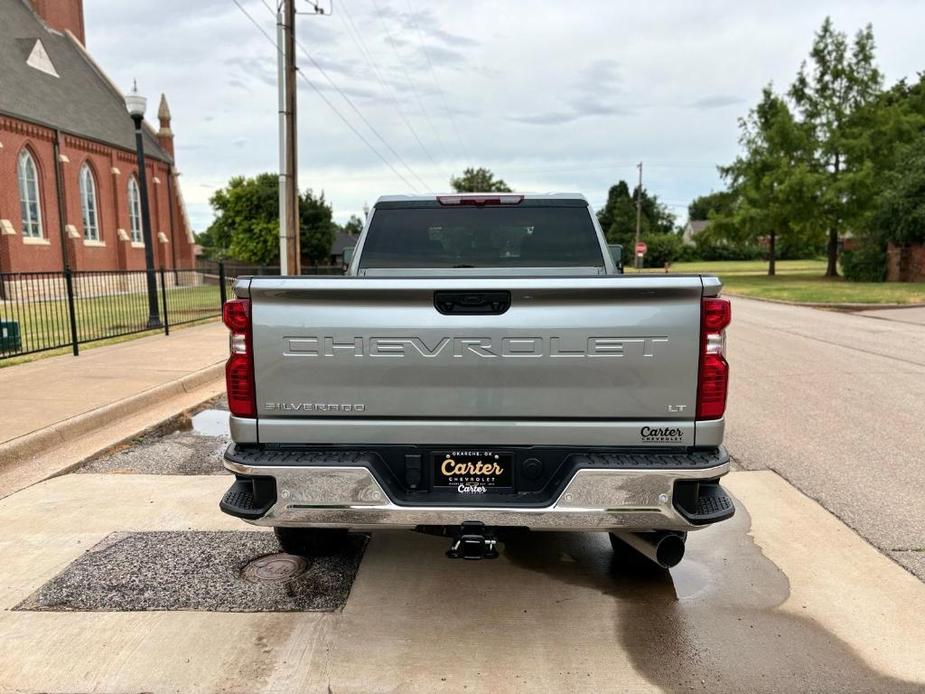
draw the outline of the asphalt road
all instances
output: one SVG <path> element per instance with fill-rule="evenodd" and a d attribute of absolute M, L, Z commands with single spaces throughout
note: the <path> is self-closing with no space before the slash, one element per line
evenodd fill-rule
<path fill-rule="evenodd" d="M 889 312 L 890 319 L 861 314 L 850 314 L 733 298 L 733 322 L 727 338 L 733 380 L 727 412 L 726 442 L 733 456 L 744 470 L 773 469 L 881 549 L 925 580 L 925 336 L 925 325 L 905 320 L 903 311 Z"/>

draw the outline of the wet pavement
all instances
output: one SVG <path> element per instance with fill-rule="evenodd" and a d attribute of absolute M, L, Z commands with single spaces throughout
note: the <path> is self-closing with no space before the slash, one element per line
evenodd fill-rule
<path fill-rule="evenodd" d="M 790 582 L 780 568 L 766 558 L 748 533 L 751 520 L 739 504 L 740 513 L 731 521 L 715 528 L 708 536 L 693 534 L 688 547 L 691 556 L 670 572 L 644 568 L 627 570 L 608 559 L 606 543 L 593 536 L 530 537 L 523 543 L 508 548 L 507 555 L 515 564 L 546 577 L 599 591 L 603 602 L 610 601 L 616 606 L 614 621 L 616 639 L 636 669 L 650 681 L 668 690 L 755 691 L 921 692 L 923 687 L 881 674 L 858 657 L 852 646 L 840 640 L 811 618 L 777 610 L 790 596 Z"/>

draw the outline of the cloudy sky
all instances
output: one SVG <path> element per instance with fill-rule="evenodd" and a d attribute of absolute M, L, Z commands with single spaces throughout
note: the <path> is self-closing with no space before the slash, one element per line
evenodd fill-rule
<path fill-rule="evenodd" d="M 869 21 L 875 26 L 878 62 L 889 83 L 925 69 L 925 4 L 917 1 L 745 2 L 738 0 L 557 3 L 553 1 L 334 0 L 334 16 L 299 16 L 300 68 L 324 98 L 302 79 L 299 92 L 299 186 L 324 191 L 340 222 L 384 193 L 448 189 L 448 177 L 470 165 L 489 167 L 519 191 L 582 191 L 597 208 L 604 201 L 608 186 L 620 179 L 635 180 L 635 161 L 644 161 L 645 184 L 683 219 L 690 198 L 721 186 L 714 166 L 729 161 L 737 152 L 737 118 L 745 114 L 769 80 L 782 90 L 790 84 L 824 16 L 831 15 L 839 28 L 852 33 Z M 231 0 L 85 0 L 87 46 L 117 84 L 128 86 L 134 77 L 153 103 L 165 91 L 170 103 L 184 193 L 196 230 L 204 229 L 213 217 L 207 199 L 233 175 L 277 170 L 276 48 Z M 238 0 L 270 37 L 275 37 L 274 0 Z M 327 99 L 369 144 L 352 131 L 322 98 Z"/>

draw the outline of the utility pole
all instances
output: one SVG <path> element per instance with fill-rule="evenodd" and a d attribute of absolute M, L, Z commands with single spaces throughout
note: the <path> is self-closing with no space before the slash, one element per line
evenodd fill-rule
<path fill-rule="evenodd" d="M 636 247 L 640 243 L 641 223 L 642 180 L 643 163 L 639 162 L 637 166 L 639 172 L 638 179 L 637 197 L 636 204 L 636 228 L 635 241 Z M 636 252 L 634 246 L 634 259 L 636 268 L 642 268 L 643 264 L 641 256 Z"/>
<path fill-rule="evenodd" d="M 282 48 L 278 52 L 280 174 L 279 179 L 280 223 L 279 237 L 280 243 L 280 275 L 297 275 L 301 273 L 301 260 L 299 230 L 300 222 L 297 174 L 297 131 L 296 126 L 297 104 L 297 67 L 295 61 L 295 0 L 279 0 L 277 16 L 277 43 Z"/>

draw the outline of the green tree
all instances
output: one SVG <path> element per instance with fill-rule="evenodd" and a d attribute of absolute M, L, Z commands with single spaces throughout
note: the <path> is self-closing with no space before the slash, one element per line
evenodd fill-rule
<path fill-rule="evenodd" d="M 635 242 L 636 228 L 636 200 L 640 193 L 638 186 L 631 194 L 628 184 L 622 180 L 609 188 L 607 200 L 603 208 L 597 212 L 598 219 L 609 243 L 620 243 L 630 250 Z M 643 188 L 641 195 L 641 205 L 640 226 L 641 236 L 647 238 L 655 235 L 675 232 L 675 217 L 658 199 L 654 194 L 650 194 Z"/>
<path fill-rule="evenodd" d="M 918 82 L 911 85 L 902 80 L 880 94 L 877 99 L 854 113 L 849 124 L 854 136 L 850 140 L 849 156 L 867 161 L 866 178 L 852 192 L 858 197 L 861 210 L 854 234 L 855 249 L 842 253 L 842 268 L 846 279 L 858 281 L 884 281 L 886 274 L 886 245 L 889 240 L 899 244 L 908 243 L 909 219 L 915 225 L 915 203 L 916 187 L 923 164 L 921 155 L 925 133 L 925 74 L 921 74 Z"/>
<path fill-rule="evenodd" d="M 859 209 L 859 219 L 854 230 L 862 232 L 873 222 L 872 218 L 879 206 L 877 199 L 882 193 L 899 165 L 899 156 L 908 156 L 908 146 L 925 131 L 925 73 L 917 84 L 910 86 L 903 80 L 880 94 L 875 100 L 854 112 L 849 120 L 848 157 L 868 163 L 863 170 L 864 176 L 857 176 L 852 193 L 857 200 L 856 205 Z"/>
<path fill-rule="evenodd" d="M 776 273 L 777 242 L 780 237 L 789 240 L 801 232 L 813 233 L 818 227 L 814 226 L 815 183 L 809 161 L 812 139 L 808 129 L 796 122 L 785 101 L 766 86 L 758 105 L 740 122 L 742 154 L 730 166 L 720 167 L 720 173 L 729 185 L 733 203 L 724 210 L 711 215 L 712 224 L 702 233 L 715 238 L 719 237 L 742 245 L 765 237 L 768 242 L 768 275 Z"/>
<path fill-rule="evenodd" d="M 247 262 L 264 265 L 279 263 L 279 213 L 278 176 L 271 173 L 262 173 L 252 178 L 237 176 L 230 179 L 226 187 L 218 190 L 209 200 L 217 216 L 210 227 L 200 236 L 211 258 L 230 257 Z M 316 196 L 309 190 L 300 197 L 300 240 L 303 264 L 317 264 L 326 261 L 335 233 L 331 207 L 325 202 L 323 194 Z"/>
<path fill-rule="evenodd" d="M 300 247 L 303 265 L 313 265 L 328 264 L 330 251 L 337 231 L 337 228 L 332 219 L 333 213 L 331 206 L 326 203 L 323 192 L 316 197 L 310 189 L 300 196 Z"/>
<path fill-rule="evenodd" d="M 266 262 L 262 260 L 250 261 L 253 256 L 265 257 L 265 253 L 258 253 L 258 248 L 248 248 L 245 252 L 247 257 L 239 255 L 241 245 L 247 241 L 246 237 L 254 227 L 263 227 L 255 233 L 261 238 L 268 233 L 268 225 L 278 224 L 278 177 L 270 173 L 262 173 L 251 179 L 240 176 L 232 177 L 226 186 L 216 191 L 209 200 L 216 216 L 213 222 L 203 235 L 203 243 L 210 257 L 216 259 L 229 256 L 252 262 Z"/>
<path fill-rule="evenodd" d="M 511 192 L 511 189 L 504 180 L 495 178 L 493 173 L 488 169 L 480 167 L 476 169 L 470 167 L 465 169 L 461 176 L 450 178 L 450 184 L 456 193 L 503 192 Z"/>
<path fill-rule="evenodd" d="M 343 226 L 343 230 L 344 232 L 353 236 L 357 236 L 362 232 L 364 225 L 363 219 L 356 215 L 351 215 L 347 222 Z"/>
<path fill-rule="evenodd" d="M 810 54 L 810 66 L 805 61 L 789 93 L 813 138 L 811 168 L 814 186 L 817 190 L 817 215 L 828 233 L 826 276 L 837 276 L 838 237 L 842 230 L 856 228 L 865 212 L 871 196 L 862 194 L 870 190 L 871 166 L 863 156 L 851 155 L 858 132 L 853 126 L 852 115 L 876 101 L 881 90 L 882 77 L 874 62 L 874 35 L 870 25 L 859 31 L 851 42 L 846 34 L 835 29 L 831 18 L 826 18 L 816 35 Z"/>
<path fill-rule="evenodd" d="M 688 220 L 709 220 L 711 213 L 716 214 L 728 212 L 732 206 L 735 200 L 735 195 L 730 191 L 723 190 L 709 193 L 696 198 L 688 205 Z"/>
<path fill-rule="evenodd" d="M 873 218 L 874 225 L 883 241 L 889 241 L 901 245 L 925 243 L 925 134 L 918 137 L 913 143 L 903 148 L 898 156 L 894 170 L 887 175 L 883 192 Z"/>
<path fill-rule="evenodd" d="M 622 180 L 610 187 L 605 205 L 597 213 L 600 225 L 609 243 L 620 243 L 629 251 L 628 258 L 632 253 L 632 244 L 635 238 L 636 211 L 634 198 L 631 194 L 627 183 Z"/>

